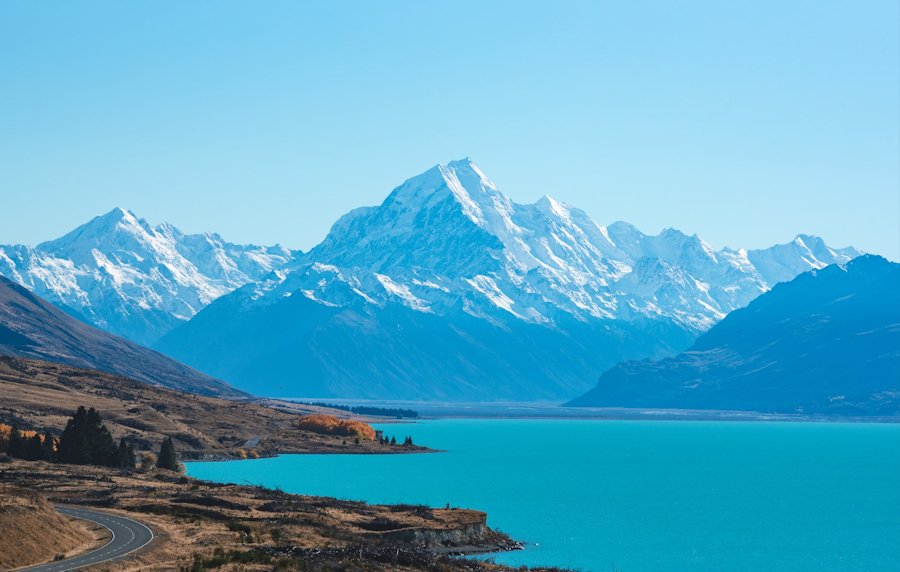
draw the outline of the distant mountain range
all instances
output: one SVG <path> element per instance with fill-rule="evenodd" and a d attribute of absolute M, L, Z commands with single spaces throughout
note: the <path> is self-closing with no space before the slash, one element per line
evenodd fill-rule
<path fill-rule="evenodd" d="M 741 410 L 769 412 L 863 415 L 900 415 L 900 265 L 879 257 L 866 255 L 846 263 L 804 273 L 790 282 L 777 285 L 742 309 L 736 310 L 698 339 L 690 349 L 674 357 L 657 361 L 647 360 L 622 363 L 605 372 L 594 389 L 568 404 L 574 406 Z"/>
<path fill-rule="evenodd" d="M 154 351 L 78 321 L 23 287 L 0 276 L 0 354 L 39 359 L 108 372 L 152 384 L 199 394 L 226 397 L 243 397 L 242 393 L 222 382 L 205 375 Z"/>
<path fill-rule="evenodd" d="M 20 245 L 0 246 L 0 274 L 22 285 L 86 322 L 143 344 L 150 344 L 179 324 L 189 319 L 213 300 L 249 282 L 258 280 L 288 260 L 292 252 L 279 246 L 265 247 L 229 243 L 216 234 L 185 235 L 169 223 L 153 227 L 129 211 L 117 208 L 88 222 L 62 237 L 31 247 Z"/>
<path fill-rule="evenodd" d="M 744 306 L 777 283 L 834 263 L 844 264 L 861 253 L 852 248 L 833 249 L 816 236 L 798 235 L 792 242 L 760 250 L 714 250 L 699 238 L 670 228 L 653 237 L 622 221 L 602 227 L 581 211 L 547 196 L 528 206 L 512 202 L 468 159 L 434 167 L 397 187 L 380 206 L 355 209 L 337 221 L 324 241 L 307 253 L 281 248 L 228 243 L 217 234 L 186 235 L 167 223 L 155 226 L 119 208 L 92 220 L 64 236 L 35 246 L 0 246 L 0 272 L 84 322 L 157 349 L 200 370 L 252 392 L 271 395 L 403 399 L 486 400 L 564 399 L 585 392 L 598 373 L 624 360 L 667 357 L 682 350 L 731 311 Z"/>
<path fill-rule="evenodd" d="M 339 219 L 323 242 L 307 253 L 297 253 L 274 271 L 223 296 L 163 337 L 155 348 L 247 390 L 268 395 L 408 399 L 483 400 L 562 399 L 585 392 L 597 374 L 623 360 L 666 357 L 687 348 L 697 336 L 780 281 L 791 279 L 801 272 L 851 260 L 860 253 L 851 248 L 832 249 L 817 237 L 801 235 L 790 243 L 761 250 L 714 250 L 699 238 L 670 229 L 652 237 L 623 222 L 601 227 L 584 212 L 546 196 L 530 206 L 513 203 L 468 159 L 434 167 L 397 187 L 379 207 L 358 208 Z"/>

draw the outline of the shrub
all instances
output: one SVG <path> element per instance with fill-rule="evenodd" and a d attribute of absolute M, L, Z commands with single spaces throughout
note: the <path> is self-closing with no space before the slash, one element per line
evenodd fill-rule
<path fill-rule="evenodd" d="M 148 471 L 154 468 L 156 464 L 157 460 L 155 455 L 151 453 L 145 453 L 142 457 L 140 464 L 140 469 L 143 471 Z"/>
<path fill-rule="evenodd" d="M 348 420 L 343 420 L 331 415 L 317 414 L 301 416 L 297 424 L 297 428 L 321 434 L 333 435 L 359 438 L 369 440 L 375 440 L 375 430 L 369 425 L 360 421 Z"/>

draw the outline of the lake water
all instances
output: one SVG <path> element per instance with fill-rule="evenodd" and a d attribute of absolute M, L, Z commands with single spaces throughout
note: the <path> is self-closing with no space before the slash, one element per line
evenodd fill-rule
<path fill-rule="evenodd" d="M 418 503 L 467 507 L 488 511 L 490 524 L 529 544 L 526 550 L 497 556 L 496 561 L 516 565 L 554 565 L 594 571 L 642 572 L 647 571 L 900 571 L 900 425 L 881 424 L 538 420 L 437 420 L 379 426 L 400 439 L 410 434 L 417 443 L 443 449 L 445 453 L 412 455 L 289 455 L 276 458 L 218 463 L 188 463 L 188 474 L 203 479 L 281 487 L 284 491 L 363 500 L 376 503 Z"/>

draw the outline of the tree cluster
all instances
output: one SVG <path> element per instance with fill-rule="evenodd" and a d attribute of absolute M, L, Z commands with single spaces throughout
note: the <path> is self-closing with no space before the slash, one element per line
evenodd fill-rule
<path fill-rule="evenodd" d="M 392 436 L 389 439 L 387 436 L 383 436 L 379 439 L 379 443 L 383 445 L 387 445 L 396 446 L 398 443 L 396 437 Z M 412 446 L 414 445 L 412 437 L 406 436 L 403 442 L 403 446 Z"/>
<path fill-rule="evenodd" d="M 135 469 L 137 462 L 134 447 L 122 437 L 117 446 L 107 427 L 103 424 L 100 413 L 93 408 L 87 409 L 81 405 L 67 424 L 59 439 L 49 432 L 42 436 L 36 431 L 20 431 L 16 426 L 0 425 L 0 452 L 6 452 L 9 456 L 29 460 L 41 460 L 71 464 L 104 466 L 128 469 Z M 148 469 L 155 463 L 157 468 L 179 471 L 181 468 L 172 438 L 167 436 L 162 443 L 158 457 L 147 454 L 142 462 L 142 469 Z"/>
<path fill-rule="evenodd" d="M 13 427 L 10 432 L 6 453 L 12 457 L 28 460 L 41 460 L 54 461 L 56 456 L 56 441 L 52 434 L 48 433 L 42 437 L 38 432 L 28 432 L 32 435 L 23 434 L 17 427 Z"/>
<path fill-rule="evenodd" d="M 414 410 L 398 408 L 384 408 L 372 406 L 352 406 L 328 403 L 326 402 L 297 402 L 304 405 L 306 405 L 341 410 L 351 412 L 360 415 L 384 417 L 405 418 L 418 418 L 419 414 Z"/>
<path fill-rule="evenodd" d="M 84 465 L 96 465 L 131 469 L 135 467 L 136 460 L 132 445 L 128 444 L 124 438 L 116 445 L 108 429 L 103 425 L 101 416 L 93 407 L 88 410 L 81 406 L 67 424 L 60 438 L 57 458 L 59 462 Z"/>

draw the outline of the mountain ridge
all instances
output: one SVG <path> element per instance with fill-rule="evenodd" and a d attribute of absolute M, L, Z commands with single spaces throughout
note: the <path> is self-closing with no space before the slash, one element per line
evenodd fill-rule
<path fill-rule="evenodd" d="M 895 415 L 900 413 L 900 265 L 872 255 L 860 256 L 847 263 L 809 271 L 789 282 L 781 283 L 746 306 L 735 311 L 701 337 L 684 353 L 658 361 L 647 360 L 622 363 L 604 372 L 594 389 L 567 404 L 572 406 L 750 410 L 763 412 L 859 415 Z"/>
<path fill-rule="evenodd" d="M 24 287 L 0 276 L 0 355 L 5 355 L 38 359 L 97 370 L 132 378 L 143 382 L 200 394 L 227 397 L 246 397 L 244 393 L 236 390 L 225 383 L 206 375 L 157 352 L 78 321 Z"/>
<path fill-rule="evenodd" d="M 293 253 L 281 247 L 261 247 L 228 243 L 215 233 L 187 235 L 168 223 L 153 226 L 126 209 L 116 208 L 83 224 L 59 238 L 42 242 L 34 247 L 20 245 L 0 246 L 0 274 L 23 285 L 87 323 L 145 344 L 150 343 L 179 323 L 188 319 L 214 299 L 264 275 L 287 261 Z"/>
<path fill-rule="evenodd" d="M 771 287 L 743 250 L 714 250 L 698 237 L 670 229 L 649 237 L 625 222 L 602 227 L 580 210 L 547 196 L 527 206 L 513 202 L 469 159 L 435 166 L 397 186 L 379 206 L 357 208 L 338 220 L 321 243 L 266 276 L 223 297 L 162 338 L 156 348 L 247 388 L 277 385 L 280 395 L 299 395 L 313 389 L 327 396 L 378 398 L 426 398 L 430 393 L 460 399 L 569 398 L 595 374 L 629 357 L 662 357 L 686 348 L 695 336 Z M 819 248 L 820 261 L 802 241 L 753 253 L 771 276 L 847 261 L 859 253 L 853 249 Z M 452 380 L 444 386 L 413 371 L 415 364 L 444 364 L 432 374 Z M 549 346 L 570 357 L 571 363 L 551 372 L 541 361 L 554 361 Z M 500 369 L 517 381 L 491 385 L 491 373 Z M 519 350 L 522 364 L 494 344 L 499 340 Z M 277 381 L 253 381 L 253 369 L 268 371 Z M 274 306 L 294 317 L 290 322 L 274 315 Z M 306 372 L 290 365 L 291 359 L 305 362 Z M 282 329 L 278 335 L 267 333 L 261 325 Z M 368 342 L 371 336 L 382 336 L 383 345 Z M 355 369 L 339 360 L 368 364 Z M 441 352 L 456 352 L 458 359 L 450 359 Z M 232 333 L 212 342 L 224 329 Z M 252 329 L 254 340 L 244 339 Z"/>

